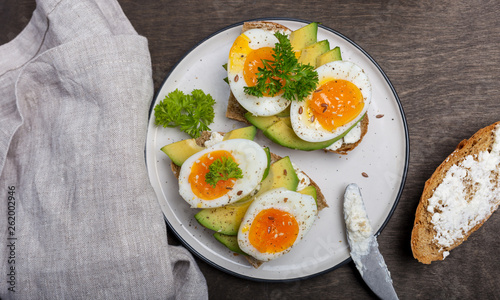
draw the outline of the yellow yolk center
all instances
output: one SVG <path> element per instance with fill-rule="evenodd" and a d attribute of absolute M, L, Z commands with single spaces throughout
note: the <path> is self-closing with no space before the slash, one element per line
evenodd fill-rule
<path fill-rule="evenodd" d="M 281 252 L 291 247 L 294 243 L 298 236 L 299 230 L 298 224 L 294 216 L 287 212 L 273 208 L 269 208 L 258 213 L 251 225 L 249 233 L 249 241 L 260 253 L 276 253 Z"/>
<path fill-rule="evenodd" d="M 269 47 L 264 47 L 252 51 L 248 54 L 244 66 L 243 73 L 245 81 L 248 86 L 255 86 L 257 83 L 257 78 L 258 68 L 263 68 L 264 66 L 262 59 L 274 61 L 274 59 L 272 56 L 274 52 L 273 48 Z"/>
<path fill-rule="evenodd" d="M 362 94 L 359 88 L 355 85 L 347 80 L 338 79 L 329 81 L 323 84 L 313 93 L 312 100 L 310 100 L 309 106 L 315 118 L 321 125 L 325 129 L 331 131 L 338 127 L 346 124 L 355 119 L 363 109 L 364 103 Z"/>
<path fill-rule="evenodd" d="M 205 176 L 209 171 L 209 167 L 215 160 L 220 159 L 225 156 L 226 157 L 234 158 L 231 153 L 225 150 L 217 150 L 205 154 L 198 159 L 192 166 L 188 181 L 194 194 L 198 197 L 205 200 L 212 200 L 220 197 L 228 193 L 233 187 L 235 183 L 235 179 L 231 178 L 227 180 L 219 180 L 215 187 L 205 181 Z"/>
<path fill-rule="evenodd" d="M 273 53 L 274 55 L 274 49 L 271 47 L 263 47 L 258 49 L 253 50 L 248 54 L 244 65 L 243 72 L 244 79 L 248 87 L 256 86 L 258 79 L 259 68 L 264 68 L 264 64 L 261 60 L 266 60 L 274 62 Z M 264 96 L 269 96 L 268 93 L 264 93 Z M 280 83 L 283 85 L 283 82 Z"/>

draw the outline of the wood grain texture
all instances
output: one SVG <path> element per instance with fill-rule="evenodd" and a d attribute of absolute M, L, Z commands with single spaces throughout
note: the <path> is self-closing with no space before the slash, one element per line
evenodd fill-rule
<path fill-rule="evenodd" d="M 496 256 L 500 243 L 500 216 L 496 213 L 462 245 L 451 252 L 450 256 L 443 261 L 427 265 L 420 264 L 411 255 L 410 238 L 416 208 L 425 182 L 436 168 L 455 148 L 460 141 L 468 138 L 479 129 L 500 120 L 500 20 L 498 13 L 500 5 L 499 1 L 437 1 L 327 1 L 271 1 L 215 0 L 211 1 L 119 0 L 125 13 L 139 34 L 148 38 L 152 61 L 155 89 L 159 88 L 164 78 L 182 56 L 199 42 L 214 32 L 234 23 L 254 18 L 275 17 L 287 17 L 319 22 L 340 32 L 353 40 L 371 55 L 387 74 L 399 95 L 407 118 L 411 144 L 409 173 L 400 202 L 392 218 L 378 239 L 381 251 L 391 272 L 395 288 L 401 299 L 492 299 L 500 296 L 500 260 Z M 206 277 L 211 299 L 245 299 L 367 299 L 374 298 L 351 263 L 332 271 L 310 279 L 288 283 L 269 283 L 248 281 L 224 273 L 198 259 L 200 268 Z M 0 45 L 12 40 L 27 23 L 35 6 L 33 0 L 0 0 Z M 172 233 L 168 232 L 171 243 L 179 244 Z"/>

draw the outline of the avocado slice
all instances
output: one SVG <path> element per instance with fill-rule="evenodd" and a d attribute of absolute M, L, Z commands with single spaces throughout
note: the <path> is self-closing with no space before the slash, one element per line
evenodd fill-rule
<path fill-rule="evenodd" d="M 329 40 L 323 40 L 315 43 L 303 49 L 301 54 L 298 60 L 298 62 L 304 64 L 308 64 L 314 67 L 315 68 L 317 67 L 316 63 L 317 59 L 317 57 L 326 52 L 330 50 Z"/>
<path fill-rule="evenodd" d="M 342 134 L 331 140 L 320 142 L 308 142 L 301 139 L 294 132 L 291 125 L 290 117 L 280 117 L 274 116 L 264 117 L 254 116 L 250 113 L 246 113 L 245 116 L 250 123 L 263 131 L 264 135 L 274 142 L 280 145 L 288 148 L 309 151 L 322 149 L 326 148 L 341 138 L 357 124 L 355 124 Z"/>
<path fill-rule="evenodd" d="M 282 121 L 286 123 L 287 125 L 291 126 L 290 116 L 288 110 L 288 114 L 279 115 L 267 116 L 255 116 L 248 112 L 245 114 L 245 118 L 252 124 L 257 128 L 263 131 L 264 131 L 272 125 L 278 122 Z"/>
<path fill-rule="evenodd" d="M 267 167 L 264 172 L 262 180 L 265 180 L 269 174 L 271 165 L 271 153 L 269 147 L 264 147 L 264 150 L 266 154 L 267 158 Z"/>
<path fill-rule="evenodd" d="M 245 113 L 245 118 L 253 125 L 257 128 L 263 131 L 272 125 L 280 120 L 280 117 L 276 115 L 264 117 L 265 116 L 256 116 L 250 113 L 251 112 L 246 112 L 248 113 Z"/>
<path fill-rule="evenodd" d="M 280 121 L 274 124 L 269 127 L 264 131 L 264 135 L 274 142 L 282 146 L 293 149 L 297 149 L 301 150 L 308 151 L 323 149 L 329 146 L 342 137 L 340 136 L 334 139 L 326 141 L 320 142 L 308 142 L 303 140 L 298 137 L 290 126 L 284 121 Z"/>
<path fill-rule="evenodd" d="M 291 121 L 290 117 L 283 117 L 282 119 L 281 117 L 281 122 L 285 123 L 287 126 L 291 128 L 292 127 L 291 122 Z"/>
<path fill-rule="evenodd" d="M 187 139 L 183 140 L 169 144 L 161 148 L 164 153 L 169 156 L 173 163 L 179 166 L 181 166 L 185 160 L 194 154 L 205 149 L 204 147 L 197 145 L 195 139 Z"/>
<path fill-rule="evenodd" d="M 342 60 L 340 48 L 338 46 L 318 56 L 316 62 L 316 66 L 318 67 L 327 63 L 334 61 Z"/>
<path fill-rule="evenodd" d="M 242 201 L 222 207 L 202 209 L 195 215 L 195 219 L 203 226 L 207 228 L 226 235 L 236 235 L 238 231 L 240 225 L 245 213 L 249 206 L 252 202 L 252 200 L 241 202 Z"/>
<path fill-rule="evenodd" d="M 288 105 L 286 109 L 279 113 L 274 116 L 282 117 L 285 117 L 290 116 L 290 105 Z"/>
<path fill-rule="evenodd" d="M 235 129 L 229 132 L 224 135 L 223 140 L 236 139 L 244 139 L 253 140 L 256 134 L 257 130 L 258 129 L 254 126 L 249 126 L 241 128 Z"/>
<path fill-rule="evenodd" d="M 205 147 L 200 146 L 196 144 L 196 139 L 186 139 L 166 145 L 160 149 L 172 160 L 175 165 L 181 166 L 185 160 L 194 154 L 205 149 Z M 256 134 L 257 129 L 254 125 L 241 128 L 235 129 L 225 134 L 223 140 L 233 139 L 237 139 L 237 138 L 253 140 Z"/>
<path fill-rule="evenodd" d="M 296 50 L 301 50 L 304 48 L 317 42 L 318 23 L 312 22 L 292 32 L 291 33 L 289 38 L 293 49 Z"/>
<path fill-rule="evenodd" d="M 240 248 L 238 244 L 237 236 L 233 235 L 225 235 L 218 232 L 215 232 L 213 236 L 220 242 L 230 250 L 236 253 L 243 254 L 241 255 L 246 255 Z"/>
<path fill-rule="evenodd" d="M 195 219 L 203 226 L 207 228 L 226 235 L 236 235 L 244 215 L 249 206 L 253 201 L 254 198 L 263 193 L 272 189 L 280 187 L 284 187 L 290 190 L 295 191 L 297 188 L 299 181 L 289 157 L 284 157 L 271 165 L 269 171 L 269 175 L 262 181 L 260 189 L 256 195 L 247 201 L 242 201 L 222 207 L 206 209 L 202 209 L 195 215 Z"/>
<path fill-rule="evenodd" d="M 310 185 L 299 191 L 298 192 L 302 194 L 309 195 L 313 197 L 317 205 L 317 192 L 316 188 L 312 185 Z"/>
<path fill-rule="evenodd" d="M 268 177 L 262 182 L 261 187 L 256 197 L 265 192 L 280 187 L 284 187 L 292 191 L 296 191 L 297 187 L 299 183 L 299 179 L 291 162 L 290 157 L 286 156 L 272 164 L 270 168 Z"/>
<path fill-rule="evenodd" d="M 359 122 L 365 117 L 363 116 L 359 121 L 354 124 L 347 130 L 338 136 L 333 139 L 321 142 L 308 142 L 301 139 L 297 136 L 285 118 L 273 124 L 264 131 L 264 135 L 274 142 L 280 145 L 288 148 L 301 150 L 308 151 L 317 150 L 326 148 L 341 138 L 342 138 Z"/>

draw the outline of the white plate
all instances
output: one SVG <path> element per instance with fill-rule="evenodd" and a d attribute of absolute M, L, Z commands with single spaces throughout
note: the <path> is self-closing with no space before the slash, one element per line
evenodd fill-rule
<path fill-rule="evenodd" d="M 169 167 L 170 159 L 159 149 L 164 145 L 190 137 L 175 128 L 155 127 L 153 111 L 150 116 L 146 147 L 146 161 L 151 182 L 155 190 L 167 223 L 184 245 L 198 257 L 217 268 L 240 277 L 262 281 L 285 281 L 306 278 L 329 271 L 350 260 L 345 234 L 342 207 L 342 196 L 347 183 L 356 182 L 362 190 L 370 221 L 378 234 L 388 221 L 397 205 L 405 181 L 408 165 L 409 144 L 406 120 L 397 94 L 385 74 L 372 58 L 356 44 L 334 30 L 321 26 L 318 30 L 318 40 L 329 39 L 331 48 L 340 46 L 343 60 L 351 61 L 362 67 L 369 77 L 372 85 L 373 100 L 368 112 L 370 120 L 369 129 L 361 144 L 346 156 L 321 151 L 307 152 L 288 149 L 272 143 L 259 132 L 255 140 L 262 145 L 267 145 L 274 152 L 282 156 L 289 155 L 294 162 L 318 183 L 328 202 L 329 208 L 322 210 L 319 217 L 304 240 L 289 253 L 256 269 L 250 266 L 242 256 L 236 256 L 213 238 L 212 231 L 204 229 L 193 217 L 196 212 L 178 195 L 178 184 Z M 167 94 L 177 88 L 187 93 L 199 88 L 212 95 L 216 101 L 214 123 L 210 126 L 212 130 L 225 132 L 245 125 L 226 118 L 224 114 L 229 93 L 229 87 L 223 80 L 227 75 L 222 65 L 226 63 L 229 50 L 234 40 L 240 34 L 242 22 L 216 32 L 192 49 L 172 70 L 157 93 L 153 106 L 163 99 Z M 271 19 L 294 30 L 308 23 L 302 20 L 280 19 Z M 383 118 L 377 118 L 381 113 Z"/>

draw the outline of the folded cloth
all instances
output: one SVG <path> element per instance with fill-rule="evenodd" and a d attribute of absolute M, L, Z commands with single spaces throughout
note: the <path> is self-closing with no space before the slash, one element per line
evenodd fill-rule
<path fill-rule="evenodd" d="M 168 245 L 165 223 L 146 171 L 144 152 L 149 106 L 153 96 L 151 62 L 146 38 L 138 35 L 115 0 L 72 0 L 44 1 L 40 0 L 27 27 L 11 42 L 0 47 L 0 200 L 0 244 L 0 298 L 5 299 L 208 299 L 206 282 L 191 254 L 185 248 Z"/>

